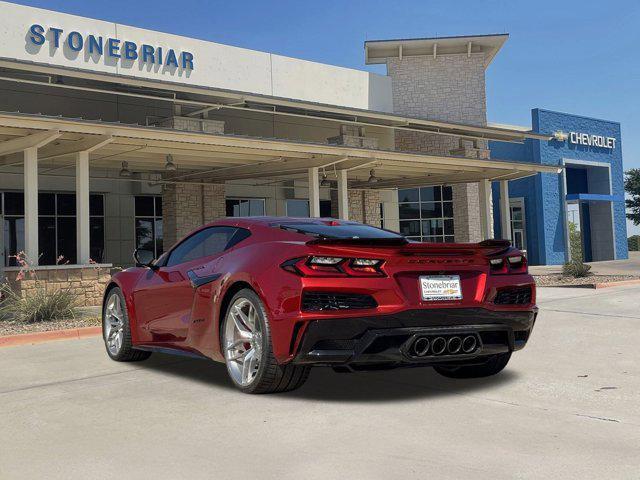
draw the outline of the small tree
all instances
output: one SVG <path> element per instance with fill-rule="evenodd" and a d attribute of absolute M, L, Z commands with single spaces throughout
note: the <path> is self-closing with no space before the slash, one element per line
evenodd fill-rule
<path fill-rule="evenodd" d="M 629 211 L 626 215 L 635 225 L 640 225 L 640 168 L 629 169 L 625 174 L 625 180 L 624 184 L 625 190 L 632 198 L 626 200 L 626 206 Z"/>
<path fill-rule="evenodd" d="M 577 227 L 576 223 L 572 221 L 568 222 L 569 230 L 570 256 L 572 261 L 582 261 L 583 259 L 581 234 Z"/>

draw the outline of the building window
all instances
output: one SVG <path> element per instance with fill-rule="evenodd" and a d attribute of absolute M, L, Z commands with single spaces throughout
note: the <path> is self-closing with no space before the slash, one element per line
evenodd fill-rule
<path fill-rule="evenodd" d="M 408 189 L 402 189 L 398 190 L 400 233 L 411 239 L 427 242 L 454 242 L 454 234 L 452 189 L 449 185 Z"/>
<path fill-rule="evenodd" d="M 233 198 L 229 199 L 226 199 L 226 217 L 240 217 L 265 216 L 265 199 L 249 198 Z"/>
<path fill-rule="evenodd" d="M 305 218 L 310 217 L 309 201 L 300 199 L 288 199 L 285 204 L 286 210 L 284 215 L 291 217 L 298 217 Z M 326 218 L 331 217 L 331 200 L 320 200 L 320 217 Z"/>
<path fill-rule="evenodd" d="M 163 252 L 163 231 L 162 208 L 162 196 L 135 196 L 135 247 L 144 250 L 148 250 L 153 252 L 155 258 L 158 258 Z"/>
<path fill-rule="evenodd" d="M 77 263 L 76 224 L 76 198 L 74 193 L 51 193 L 41 192 L 38 196 L 38 228 L 40 256 L 38 260 L 39 265 L 72 264 Z M 2 212 L 4 216 L 4 235 L 5 265 L 10 266 L 16 266 L 15 254 L 24 250 L 24 196 L 22 192 L 2 192 Z M 100 194 L 90 194 L 90 258 L 99 264 L 103 261 L 104 251 L 104 196 Z"/>
<path fill-rule="evenodd" d="M 524 204 L 523 199 L 511 199 L 510 201 L 512 240 L 512 244 L 517 248 L 526 252 L 527 247 L 526 244 Z"/>

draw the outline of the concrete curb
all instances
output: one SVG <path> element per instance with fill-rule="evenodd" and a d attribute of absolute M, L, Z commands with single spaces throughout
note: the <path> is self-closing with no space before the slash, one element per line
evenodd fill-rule
<path fill-rule="evenodd" d="M 101 335 L 102 331 L 101 326 L 87 327 L 39 332 L 4 336 L 0 336 L 0 348 L 5 347 L 32 344 L 36 344 L 59 340 L 72 339 L 76 339 L 94 336 Z"/>
<path fill-rule="evenodd" d="M 577 288 L 598 289 L 614 287 L 619 286 L 640 284 L 640 279 L 634 279 L 632 280 L 624 280 L 612 282 L 596 283 L 585 284 L 577 285 L 553 285 L 537 286 L 537 288 Z"/>

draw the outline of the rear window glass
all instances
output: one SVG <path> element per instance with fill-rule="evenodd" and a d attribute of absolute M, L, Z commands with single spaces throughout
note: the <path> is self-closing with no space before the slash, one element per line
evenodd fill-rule
<path fill-rule="evenodd" d="M 301 233 L 324 238 L 337 239 L 387 239 L 404 238 L 400 234 L 366 225 L 354 224 L 331 225 L 304 223 L 302 224 L 284 224 L 280 225 L 281 228 L 296 231 Z"/>

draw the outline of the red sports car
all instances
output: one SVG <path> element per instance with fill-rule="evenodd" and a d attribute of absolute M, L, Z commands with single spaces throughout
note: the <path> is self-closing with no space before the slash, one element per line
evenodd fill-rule
<path fill-rule="evenodd" d="M 245 393 L 282 392 L 300 387 L 306 381 L 311 366 L 331 366 L 337 371 L 356 371 L 413 366 L 431 366 L 445 376 L 461 378 L 495 375 L 505 367 L 513 351 L 523 348 L 529 337 L 537 314 L 534 279 L 528 274 L 526 258 L 506 241 L 494 240 L 473 244 L 413 243 L 397 233 L 350 221 L 327 219 L 254 217 L 221 219 L 195 230 L 156 260 L 150 252 L 138 250 L 135 255 L 138 266 L 115 274 L 105 291 L 103 309 L 103 332 L 108 356 L 117 361 L 145 360 L 154 351 L 193 355 L 225 363 L 233 383 Z"/>

